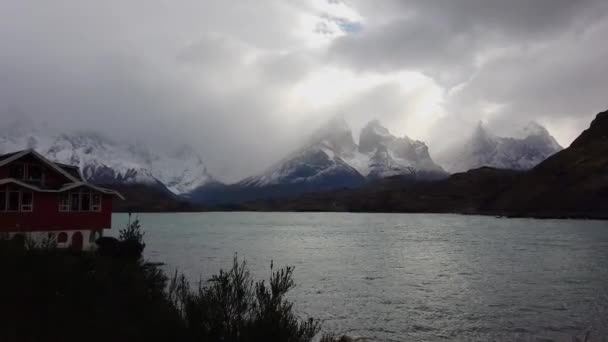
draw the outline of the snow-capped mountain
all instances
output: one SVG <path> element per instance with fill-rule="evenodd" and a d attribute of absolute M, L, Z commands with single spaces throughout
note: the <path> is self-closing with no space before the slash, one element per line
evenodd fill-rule
<path fill-rule="evenodd" d="M 343 120 L 333 120 L 324 127 L 315 133 L 308 144 L 270 168 L 260 175 L 248 178 L 237 184 L 245 187 L 257 186 L 255 187 L 295 184 L 315 184 L 319 186 L 337 187 L 358 185 L 364 182 L 364 177 L 353 167 L 346 162 L 344 158 L 353 154 L 357 147 L 353 139 L 351 130 Z"/>
<path fill-rule="evenodd" d="M 351 154 L 345 156 L 346 162 L 356 168 L 361 174 L 370 179 L 387 177 L 399 175 L 421 176 L 425 178 L 444 175 L 445 171 L 433 161 L 429 153 L 428 148 L 424 142 L 410 139 L 406 136 L 402 137 L 397 137 L 391 134 L 387 128 L 383 127 L 378 120 L 374 120 L 365 126 L 361 132 L 359 144 L 358 148 Z"/>
<path fill-rule="evenodd" d="M 424 143 L 412 140 L 406 137 L 400 138 L 394 136 L 377 121 L 373 121 L 364 128 L 361 134 L 360 145 L 355 142 L 351 129 L 343 119 L 334 119 L 315 133 L 304 146 L 271 167 L 259 175 L 247 178 L 235 184 L 221 187 L 213 186 L 205 186 L 194 191 L 190 197 L 196 201 L 210 203 L 234 203 L 282 197 L 291 197 L 307 192 L 315 192 L 361 186 L 371 179 L 399 175 L 421 179 L 441 178 L 447 175 L 443 169 L 433 162 Z"/>
<path fill-rule="evenodd" d="M 112 141 L 96 133 L 86 132 L 76 132 L 53 135 L 46 134 L 41 130 L 34 127 L 25 120 L 19 120 L 0 127 L 0 153 L 6 153 L 28 148 L 32 148 L 44 155 L 51 160 L 61 163 L 80 166 L 84 178 L 91 182 L 99 184 L 141 184 L 164 187 L 175 194 L 184 194 L 213 181 L 201 159 L 191 148 L 185 147 L 168 153 L 150 150 L 142 145 Z"/>
<path fill-rule="evenodd" d="M 355 143 L 351 129 L 343 119 L 335 119 L 314 134 L 309 144 L 283 160 L 260 175 L 246 179 L 238 184 L 246 186 L 261 186 L 302 182 L 319 182 L 335 184 L 336 186 L 357 185 L 361 183 L 361 178 L 373 179 L 399 175 L 444 174 L 443 169 L 432 161 L 427 147 L 423 142 L 411 140 L 407 137 L 399 138 L 393 135 L 376 120 L 371 122 L 362 130 L 359 145 Z"/>
<path fill-rule="evenodd" d="M 493 134 L 480 123 L 470 138 L 462 145 L 446 153 L 443 159 L 444 165 L 449 172 L 462 172 L 480 167 L 487 166 L 503 169 L 526 170 L 533 168 L 550 156 L 563 149 L 544 127 L 534 122 L 524 127 L 521 131 L 518 138 L 508 137 L 500 137 Z"/>

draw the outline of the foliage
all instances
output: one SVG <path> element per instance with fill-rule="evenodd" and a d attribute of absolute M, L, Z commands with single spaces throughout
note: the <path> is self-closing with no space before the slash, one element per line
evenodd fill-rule
<path fill-rule="evenodd" d="M 271 265 L 271 276 L 268 283 L 264 281 L 254 282 L 245 262 L 239 262 L 236 256 L 231 269 L 218 274 L 192 288 L 184 276 L 175 273 L 170 282 L 158 265 L 148 263 L 120 250 L 126 241 L 143 242 L 132 238 L 142 235 L 128 233 L 120 239 L 100 239 L 100 248 L 95 253 L 43 248 L 27 249 L 22 240 L 0 240 L 0 270 L 2 277 L 0 284 L 0 342 L 57 341 L 67 342 L 76 341 L 215 341 L 268 341 L 311 342 L 320 330 L 319 322 L 313 319 L 301 320 L 294 314 L 293 305 L 285 296 L 295 285 L 293 279 L 293 267 L 287 267 L 274 272 Z M 135 231 L 140 228 L 136 219 L 130 226 Z"/>
<path fill-rule="evenodd" d="M 2 277 L 0 284 L 0 341 L 12 342 L 47 341 L 106 341 L 183 340 L 187 335 L 178 312 L 167 298 L 165 291 L 167 279 L 159 269 L 142 262 L 130 263 L 120 259 L 105 257 L 90 253 L 81 253 L 68 250 L 58 250 L 26 249 L 21 246 L 9 246 L 14 242 L 8 241 L 0 244 L 0 270 Z"/>
<path fill-rule="evenodd" d="M 240 263 L 235 255 L 232 267 L 229 271 L 222 271 L 210 279 L 206 285 L 200 284 L 197 290 L 191 291 L 190 286 L 184 277 L 174 277 L 169 288 L 169 295 L 180 312 L 195 341 L 289 341 L 298 342 L 311 341 L 320 330 L 320 323 L 315 319 L 301 320 L 294 314 L 293 304 L 284 297 L 295 285 L 293 281 L 293 267 L 287 267 L 272 273 L 268 285 L 263 281 L 254 283 L 245 262 Z"/>
<path fill-rule="evenodd" d="M 102 255 L 119 258 L 132 261 L 140 260 L 142 258 L 145 247 L 143 240 L 145 233 L 143 232 L 138 218 L 131 222 L 131 215 L 129 215 L 129 221 L 124 229 L 119 231 L 119 239 L 108 237 L 103 237 L 99 239 L 96 242 L 99 248 L 98 253 Z"/>
<path fill-rule="evenodd" d="M 136 216 L 134 221 L 131 221 L 131 214 L 129 214 L 129 220 L 126 227 L 119 231 L 119 237 L 121 241 L 129 241 L 136 242 L 143 245 L 145 247 L 143 240 L 145 234 L 142 230 L 140 225 L 139 218 Z"/>

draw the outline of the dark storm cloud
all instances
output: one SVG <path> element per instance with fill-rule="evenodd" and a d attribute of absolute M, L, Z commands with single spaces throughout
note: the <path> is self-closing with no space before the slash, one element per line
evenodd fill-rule
<path fill-rule="evenodd" d="M 400 69 L 421 70 L 446 82 L 463 81 L 470 75 L 475 64 L 493 49 L 514 48 L 542 43 L 547 39 L 577 30 L 583 30 L 589 25 L 604 18 L 608 9 L 606 2 L 602 0 L 573 1 L 567 0 L 540 0 L 534 1 L 522 0 L 508 1 L 498 0 L 406 1 L 382 1 L 380 6 L 373 6 L 369 2 L 359 1 L 358 5 L 370 11 L 369 24 L 362 33 L 339 38 L 332 47 L 331 54 L 335 59 L 364 70 L 391 70 Z"/>
<path fill-rule="evenodd" d="M 608 51 L 606 47 L 608 2 L 601 0 L 516 0 L 504 1 L 484 0 L 416 1 L 406 0 L 354 1 L 290 0 L 230 1 L 220 0 L 76 1 L 0 0 L 0 118 L 22 114 L 60 129 L 96 129 L 114 138 L 139 140 L 154 146 L 189 143 L 199 151 L 214 174 L 231 181 L 259 171 L 286 154 L 328 117 L 347 114 L 356 127 L 375 117 L 395 126 L 390 129 L 441 144 L 446 136 L 455 136 L 479 120 L 500 123 L 534 119 L 549 126 L 562 143 L 568 143 L 594 114 L 608 106 L 605 102 Z M 432 101 L 443 110 L 443 118 L 428 117 L 428 123 L 436 121 L 438 135 L 425 137 L 414 123 L 420 119 L 417 103 L 428 86 L 428 77 L 419 91 L 415 83 L 408 92 L 394 76 L 406 71 L 424 73 L 443 87 L 443 98 Z M 313 75 L 320 80 L 304 89 L 304 100 L 292 92 Z M 352 88 L 339 75 L 348 75 L 357 86 Z M 334 79 L 322 77 L 327 70 L 338 75 Z M 367 89 L 359 83 L 366 79 L 374 80 Z M 338 99 L 325 105 L 327 93 Z"/>
<path fill-rule="evenodd" d="M 404 69 L 422 71 L 450 90 L 446 100 L 446 115 L 437 125 L 437 132 L 454 130 L 463 132 L 459 126 L 470 126 L 480 120 L 505 123 L 514 121 L 537 120 L 550 127 L 563 143 L 568 144 L 595 114 L 608 106 L 602 95 L 608 88 L 604 75 L 607 67 L 605 45 L 602 41 L 608 32 L 606 28 L 608 2 L 601 0 L 572 1 L 568 0 L 506 1 L 492 0 L 416 1 L 401 0 L 376 2 L 355 1 L 358 7 L 368 14 L 365 32 L 339 38 L 329 52 L 334 61 L 365 71 L 376 70 L 387 72 Z"/>
<path fill-rule="evenodd" d="M 248 55 L 255 55 L 262 48 L 289 45 L 283 21 L 290 8 L 270 2 L 255 4 L 242 3 L 225 6 L 222 1 L 186 1 L 177 6 L 161 0 L 132 3 L 119 1 L 97 2 L 64 0 L 51 3 L 34 1 L 0 2 L 0 113 L 5 119 L 15 108 L 38 121 L 44 121 L 57 128 L 99 130 L 117 139 L 136 139 L 155 146 L 171 143 L 188 143 L 193 145 L 210 165 L 211 170 L 233 179 L 263 167 L 276 158 L 275 153 L 284 153 L 284 138 L 288 133 L 277 118 L 277 87 L 281 85 L 268 65 L 274 59 L 296 78 L 306 70 L 306 63 L 294 58 L 269 53 L 247 60 Z M 271 134 L 272 139 L 259 139 L 265 134 Z"/>

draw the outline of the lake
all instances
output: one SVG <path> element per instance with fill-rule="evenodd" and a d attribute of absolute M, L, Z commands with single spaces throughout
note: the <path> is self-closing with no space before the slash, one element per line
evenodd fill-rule
<path fill-rule="evenodd" d="M 294 265 L 297 287 L 291 295 L 301 316 L 311 315 L 322 320 L 325 330 L 383 341 L 569 341 L 591 330 L 595 341 L 608 341 L 608 275 L 608 221 L 509 219 L 474 216 L 422 214 L 283 213 L 195 213 L 191 214 L 143 214 L 139 216 L 145 232 L 146 258 L 151 261 L 163 262 L 167 271 L 179 270 L 193 280 L 206 279 L 220 269 L 230 267 L 234 254 L 247 261 L 256 279 L 269 277 L 271 259 L 276 266 Z M 114 214 L 112 236 L 127 223 L 127 215 Z"/>

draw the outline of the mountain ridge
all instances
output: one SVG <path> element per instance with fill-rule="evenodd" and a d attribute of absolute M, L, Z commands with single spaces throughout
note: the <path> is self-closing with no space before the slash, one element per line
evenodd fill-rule
<path fill-rule="evenodd" d="M 426 144 L 404 137 L 399 138 L 393 135 L 376 120 L 370 122 L 362 131 L 359 144 L 355 142 L 351 129 L 344 119 L 336 118 L 319 128 L 303 146 L 287 156 L 260 174 L 243 179 L 235 184 L 226 186 L 223 190 L 216 187 L 202 187 L 196 190 L 190 195 L 193 200 L 200 202 L 210 201 L 229 202 L 235 203 L 259 199 L 295 196 L 307 192 L 360 187 L 369 181 L 390 176 L 399 176 L 426 179 L 433 179 L 447 176 L 444 170 L 431 159 Z"/>
<path fill-rule="evenodd" d="M 181 195 L 189 192 L 193 189 L 215 180 L 208 172 L 201 158 L 191 148 L 183 146 L 171 152 L 152 151 L 143 145 L 111 140 L 96 132 L 75 131 L 56 134 L 45 133 L 25 120 L 21 119 L 14 122 L 8 122 L 0 128 L 0 152 L 5 153 L 26 149 L 34 149 L 51 160 L 61 163 L 80 167 L 83 177 L 92 183 L 108 185 L 119 184 L 139 184 L 163 188 L 175 195 Z"/>
<path fill-rule="evenodd" d="M 554 154 L 530 170 L 511 170 L 483 167 L 455 174 L 444 180 L 414 183 L 391 177 L 359 189 L 309 194 L 289 200 L 250 203 L 247 208 L 253 210 L 306 211 L 398 212 L 450 213 L 549 218 L 585 218 L 608 219 L 608 110 L 597 115 L 589 127 L 567 148 Z"/>
<path fill-rule="evenodd" d="M 443 164 L 449 172 L 454 173 L 462 172 L 486 166 L 503 169 L 522 170 L 527 170 L 531 169 L 555 153 L 563 149 L 545 127 L 535 122 L 531 122 L 522 128 L 518 137 L 504 137 L 493 134 L 480 121 L 472 134 L 463 143 L 445 151 L 441 159 Z"/>

